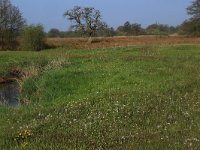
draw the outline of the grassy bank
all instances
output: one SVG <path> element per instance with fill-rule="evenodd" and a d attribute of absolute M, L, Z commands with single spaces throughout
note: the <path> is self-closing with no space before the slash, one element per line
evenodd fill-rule
<path fill-rule="evenodd" d="M 0 74 L 4 75 L 11 70 L 17 67 L 24 71 L 22 81 L 20 81 L 22 91 L 20 100 L 25 104 L 18 108 L 0 108 L 0 149 L 95 149 L 197 149 L 200 145 L 200 50 L 200 46 L 194 45 L 180 46 L 144 46 L 120 48 L 110 48 L 90 50 L 69 50 L 62 48 L 47 50 L 40 52 L 0 52 Z"/>

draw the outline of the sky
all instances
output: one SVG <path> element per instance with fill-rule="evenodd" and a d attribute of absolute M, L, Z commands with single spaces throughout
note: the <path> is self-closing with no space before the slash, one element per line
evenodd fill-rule
<path fill-rule="evenodd" d="M 22 13 L 28 24 L 42 24 L 47 32 L 50 28 L 56 28 L 60 30 L 65 31 L 69 29 L 70 25 L 72 25 L 70 21 L 63 17 L 64 11 L 71 9 L 75 6 L 92 7 L 101 11 L 102 16 L 103 20 L 111 27 L 115 28 L 124 24 L 127 20 L 131 23 L 138 23 L 145 27 L 151 24 L 155 23 L 173 25 L 175 26 L 181 24 L 185 20 L 189 18 L 187 14 L 186 9 L 191 3 L 192 0 L 11 0 L 12 4 L 18 7 Z"/>

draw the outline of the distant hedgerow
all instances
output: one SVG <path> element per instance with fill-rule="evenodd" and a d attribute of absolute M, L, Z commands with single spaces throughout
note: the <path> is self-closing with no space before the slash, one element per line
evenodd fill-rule
<path fill-rule="evenodd" d="M 38 51 L 44 49 L 45 45 L 45 34 L 44 29 L 42 25 L 31 25 L 26 27 L 25 26 L 21 39 L 21 47 L 23 50 Z"/>

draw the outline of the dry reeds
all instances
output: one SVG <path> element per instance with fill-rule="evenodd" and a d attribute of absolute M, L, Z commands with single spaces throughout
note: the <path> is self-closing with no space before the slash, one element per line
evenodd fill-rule
<path fill-rule="evenodd" d="M 184 44 L 199 44 L 200 42 L 200 38 L 196 37 L 176 36 L 132 36 L 128 37 L 124 36 L 119 36 L 121 37 L 98 37 L 94 38 L 92 43 L 88 43 L 87 40 L 89 39 L 85 38 L 48 38 L 47 40 L 47 44 L 51 47 L 65 47 L 75 49 L 92 49 L 99 48 L 118 47 L 124 47 L 138 45 L 157 45 L 155 44 L 164 45 Z"/>

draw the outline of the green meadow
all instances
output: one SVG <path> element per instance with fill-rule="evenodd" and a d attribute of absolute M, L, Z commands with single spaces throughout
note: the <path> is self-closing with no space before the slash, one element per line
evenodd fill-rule
<path fill-rule="evenodd" d="M 171 45 L 167 46 L 159 45 L 129 47 L 83 50 L 60 48 L 45 50 L 40 52 L 16 51 L 0 51 L 0 76 L 7 76 L 14 68 L 22 71 L 21 79 L 17 81 L 19 85 L 21 93 L 20 100 L 21 106 L 15 108 L 11 107 L 0 106 L 0 149 L 5 150 L 16 150 L 25 149 L 42 150 L 46 149 L 51 150 L 57 149 L 77 150 L 82 149 L 86 150 L 93 149 L 120 149 L 124 150 L 143 149 L 198 149 L 200 146 L 200 45 Z"/>

